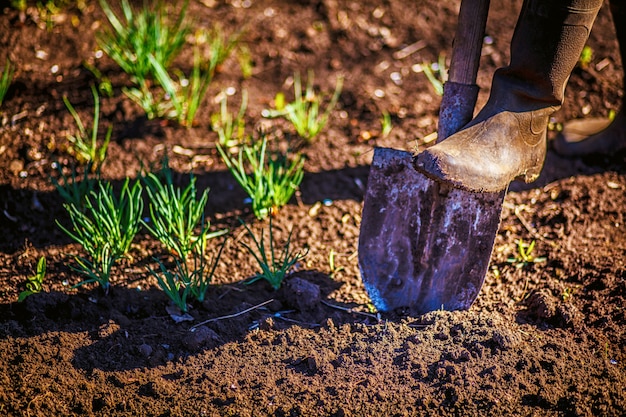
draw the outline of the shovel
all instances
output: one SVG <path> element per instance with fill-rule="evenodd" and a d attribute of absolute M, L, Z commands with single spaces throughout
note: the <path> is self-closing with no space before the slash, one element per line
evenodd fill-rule
<path fill-rule="evenodd" d="M 375 148 L 365 195 L 359 241 L 359 266 L 364 284 L 372 302 L 380 312 L 396 311 L 417 315 L 438 309 L 453 310 L 468 309 L 476 298 L 483 284 L 500 220 L 502 205 L 506 190 L 495 193 L 470 192 L 428 177 L 415 169 L 412 153 L 386 148 Z M 448 80 L 445 85 L 440 112 L 438 142 L 459 130 L 471 120 L 478 93 L 476 78 L 490 0 L 462 0 Z"/>

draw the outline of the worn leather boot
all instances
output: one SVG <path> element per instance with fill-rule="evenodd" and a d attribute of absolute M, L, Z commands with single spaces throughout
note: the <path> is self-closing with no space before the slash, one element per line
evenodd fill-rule
<path fill-rule="evenodd" d="M 598 11 L 602 4 L 602 0 L 525 0 L 520 15 L 511 44 L 511 61 L 509 66 L 495 71 L 490 97 L 486 105 L 472 121 L 459 132 L 418 154 L 415 160 L 416 168 L 427 175 L 450 183 L 461 188 L 477 192 L 498 192 L 506 189 L 511 181 L 519 177 L 530 183 L 537 178 L 542 168 L 546 152 L 546 134 L 549 118 L 562 104 L 565 86 L 585 44 Z"/>
<path fill-rule="evenodd" d="M 573 120 L 565 123 L 563 131 L 556 137 L 553 144 L 556 151 L 565 156 L 580 156 L 588 154 L 601 154 L 608 155 L 626 149 L 626 116 L 623 99 L 621 109 L 613 120 L 598 118 L 592 118 Z M 611 0 L 610 8 L 615 28 L 621 56 L 622 66 L 626 65 L 626 0 Z M 626 87 L 626 72 L 622 83 Z"/>

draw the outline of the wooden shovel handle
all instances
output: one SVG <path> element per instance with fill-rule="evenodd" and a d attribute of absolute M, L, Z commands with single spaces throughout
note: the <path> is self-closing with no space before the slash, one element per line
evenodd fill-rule
<path fill-rule="evenodd" d="M 444 87 L 444 93 L 440 109 L 440 116 L 437 142 L 440 142 L 449 136 L 455 133 L 471 120 L 478 95 L 478 88 L 476 82 L 489 7 L 490 0 L 462 0 L 454 43 L 448 79 Z"/>
<path fill-rule="evenodd" d="M 483 41 L 488 14 L 490 0 L 463 0 L 461 4 L 456 32 L 454 42 L 448 80 L 452 82 L 469 85 L 475 84 L 479 66 Z"/>

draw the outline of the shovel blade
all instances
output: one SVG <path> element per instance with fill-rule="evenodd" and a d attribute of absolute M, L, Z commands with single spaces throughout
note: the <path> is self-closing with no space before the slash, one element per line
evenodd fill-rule
<path fill-rule="evenodd" d="M 452 310 L 468 309 L 477 297 L 485 277 L 499 224 L 505 191 L 494 193 L 475 193 L 456 188 L 428 177 L 414 168 L 412 155 L 408 152 L 376 147 L 371 167 L 364 203 L 359 241 L 359 266 L 364 284 L 372 302 L 379 311 L 401 310 L 416 315 L 439 309 Z"/>

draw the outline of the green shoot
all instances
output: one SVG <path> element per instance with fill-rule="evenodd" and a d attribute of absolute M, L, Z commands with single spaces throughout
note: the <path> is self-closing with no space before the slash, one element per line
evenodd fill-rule
<path fill-rule="evenodd" d="M 212 79 L 213 72 L 211 68 L 203 68 L 199 52 L 197 48 L 194 52 L 194 65 L 190 80 L 180 76 L 180 81 L 178 84 L 173 81 L 163 66 L 152 56 L 149 57 L 152 65 L 153 65 L 156 78 L 163 88 L 169 97 L 173 109 L 168 114 L 169 117 L 177 120 L 179 124 L 188 127 L 192 127 L 195 116 L 205 96 L 207 90 Z"/>
<path fill-rule="evenodd" d="M 129 179 L 126 179 L 121 190 L 119 199 L 115 197 L 110 183 L 99 183 L 97 191 L 92 192 L 90 196 L 86 199 L 84 212 L 78 207 L 71 204 L 64 204 L 73 225 L 73 233 L 58 223 L 60 228 L 70 237 L 82 246 L 89 256 L 97 262 L 102 261 L 104 247 L 108 247 L 111 259 L 117 259 L 127 254 L 133 239 L 139 228 L 141 215 L 143 208 L 143 201 L 141 197 L 142 189 L 141 184 L 138 180 L 133 187 L 129 188 Z"/>
<path fill-rule="evenodd" d="M 314 91 L 313 86 L 313 73 L 311 70 L 308 75 L 307 86 L 303 97 L 302 92 L 302 87 L 299 73 L 294 74 L 294 92 L 295 100 L 287 105 L 281 111 L 277 105 L 277 110 L 267 110 L 263 112 L 263 117 L 284 117 L 292 123 L 298 135 L 308 143 L 311 143 L 316 136 L 319 135 L 326 125 L 331 112 L 337 104 L 343 85 L 343 78 L 339 77 L 333 94 L 324 112 L 320 113 L 321 99 Z"/>
<path fill-rule="evenodd" d="M 65 95 L 63 101 L 74 119 L 79 132 L 76 136 L 72 135 L 68 135 L 68 139 L 72 145 L 72 150 L 79 162 L 86 163 L 93 163 L 93 167 L 99 166 L 105 159 L 112 132 L 112 126 L 109 126 L 102 144 L 98 146 L 97 138 L 99 129 L 100 105 L 99 97 L 96 88 L 92 85 L 92 92 L 94 99 L 94 112 L 93 127 L 88 131 L 84 126 L 79 116 Z"/>
<path fill-rule="evenodd" d="M 180 262 L 177 258 L 176 263 L 176 271 L 170 271 L 160 260 L 159 262 L 160 272 L 155 271 L 148 267 L 149 272 L 156 278 L 159 286 L 178 309 L 184 313 L 188 312 L 187 298 L 191 289 L 185 282 L 189 282 L 191 279 L 189 270 L 185 262 Z M 191 274 L 195 272 L 194 270 Z"/>
<path fill-rule="evenodd" d="M 149 272 L 156 278 L 158 283 L 161 288 L 177 307 L 183 312 L 188 312 L 187 300 L 190 295 L 200 302 L 205 300 L 206 294 L 213 277 L 223 249 L 226 243 L 226 239 L 219 249 L 217 254 L 211 261 L 210 266 L 210 270 L 207 271 L 207 263 L 203 253 L 203 248 L 196 246 L 193 250 L 192 262 L 176 260 L 176 270 L 173 272 L 169 271 L 161 261 L 159 261 L 160 273 L 148 268 Z"/>
<path fill-rule="evenodd" d="M 89 174 L 91 171 L 92 162 L 89 162 L 84 169 L 82 179 L 79 181 L 77 177 L 77 172 L 75 167 L 72 167 L 71 172 L 71 177 L 69 177 L 63 173 L 63 168 L 57 164 L 57 168 L 62 182 L 51 176 L 51 181 L 65 202 L 76 207 L 81 211 L 84 209 L 87 196 L 94 190 L 100 174 L 98 169 L 96 178 L 89 178 Z"/>
<path fill-rule="evenodd" d="M 150 203 L 150 212 L 151 224 L 141 221 L 144 225 L 165 247 L 183 260 L 187 259 L 188 255 L 197 247 L 204 248 L 207 239 L 222 235 L 228 231 L 225 230 L 209 233 L 209 223 L 205 224 L 204 211 L 208 198 L 208 189 L 204 190 L 199 200 L 196 195 L 196 178 L 192 177 L 188 186 L 183 190 L 175 188 L 168 175 L 165 185 L 156 175 L 150 173 L 144 179 Z M 196 235 L 195 228 L 200 225 L 200 232 Z"/>
<path fill-rule="evenodd" d="M 206 265 L 206 261 L 201 253 L 199 254 L 194 253 L 193 262 L 194 260 L 194 271 L 201 271 L 193 275 L 191 280 L 189 280 L 191 291 L 193 295 L 199 302 L 204 302 L 206 294 L 213 277 L 223 250 L 226 244 L 227 240 L 225 239 L 219 248 L 216 255 L 212 257 L 210 264 L 210 270 L 205 274 Z M 196 261 L 199 257 L 201 262 Z"/>
<path fill-rule="evenodd" d="M 107 295 L 110 288 L 110 279 L 112 268 L 113 266 L 120 257 L 111 252 L 111 246 L 109 243 L 105 243 L 102 247 L 97 249 L 97 255 L 92 257 L 92 262 L 86 258 L 78 256 L 75 257 L 78 267 L 71 266 L 72 269 L 86 276 L 86 279 L 73 286 L 73 288 L 92 283 L 98 283 Z"/>
<path fill-rule="evenodd" d="M 507 259 L 507 262 L 514 264 L 515 267 L 519 269 L 530 265 L 528 264 L 545 262 L 547 257 L 535 257 L 533 253 L 535 246 L 536 241 L 533 240 L 530 244 L 524 243 L 522 239 L 517 240 L 517 253 L 515 257 L 511 257 Z"/>
<path fill-rule="evenodd" d="M 244 117 L 247 106 L 247 91 L 243 90 L 242 95 L 242 99 L 238 114 L 235 116 L 228 112 L 227 103 L 227 95 L 223 92 L 220 104 L 220 113 L 212 115 L 211 120 L 212 129 L 218 133 L 218 143 L 224 148 L 229 148 L 240 145 L 243 141 L 245 136 L 245 122 Z"/>
<path fill-rule="evenodd" d="M 245 79 L 249 79 L 253 74 L 253 64 L 250 51 L 245 45 L 241 45 L 238 49 L 237 57 L 242 73 L 242 77 Z"/>
<path fill-rule="evenodd" d="M 11 7 L 12 7 L 16 10 L 20 11 L 21 12 L 25 12 L 27 8 L 28 4 L 27 5 L 27 0 L 10 0 Z"/>
<path fill-rule="evenodd" d="M 390 115 L 388 111 L 383 111 L 382 114 L 381 121 L 381 136 L 383 137 L 387 137 L 390 133 L 393 128 Z"/>
<path fill-rule="evenodd" d="M 184 2 L 183 7 L 173 23 L 168 18 L 168 12 L 160 1 L 156 3 L 156 10 L 151 10 L 145 5 L 138 13 L 133 10 L 128 0 L 121 0 L 124 22 L 120 20 L 105 0 L 98 0 L 111 26 L 111 30 L 99 33 L 97 39 L 99 46 L 128 74 L 132 77 L 134 82 L 141 85 L 153 75 L 153 67 L 150 62 L 151 55 L 166 69 L 179 54 L 185 42 L 185 37 L 190 33 L 190 26 L 184 22 L 188 1 Z"/>
<path fill-rule="evenodd" d="M 18 297 L 18 302 L 22 302 L 29 296 L 33 294 L 38 293 L 42 291 L 42 285 L 46 272 L 46 258 L 42 256 L 39 260 L 37 264 L 36 271 L 35 275 L 28 277 L 26 285 L 26 290 L 21 292 Z"/>
<path fill-rule="evenodd" d="M 100 70 L 96 66 L 92 65 L 85 61 L 83 65 L 86 69 L 90 71 L 99 82 L 98 86 L 98 90 L 103 94 L 110 98 L 114 94 L 112 85 L 110 79 L 102 74 Z"/>
<path fill-rule="evenodd" d="M 265 245 L 264 233 L 262 230 L 260 239 L 257 239 L 246 223 L 242 222 L 254 244 L 255 249 L 244 243 L 241 244 L 254 256 L 262 271 L 254 277 L 247 281 L 248 285 L 262 279 L 267 281 L 275 290 L 278 290 L 287 274 L 292 267 L 306 256 L 306 251 L 304 254 L 298 251 L 294 252 L 290 251 L 290 241 L 293 230 L 290 232 L 286 242 L 281 253 L 276 252 L 276 246 L 274 242 L 272 220 L 270 217 L 269 228 L 269 253 Z"/>
<path fill-rule="evenodd" d="M 217 25 L 210 31 L 205 31 L 200 37 L 208 43 L 210 55 L 210 67 L 212 72 L 218 71 L 220 67 L 230 55 L 237 45 L 241 35 L 241 31 L 227 37 L 224 33 L 219 25 Z"/>
<path fill-rule="evenodd" d="M 125 94 L 142 107 L 150 119 L 164 115 L 169 108 L 170 103 L 162 103 L 165 95 L 156 99 L 151 92 L 151 80 L 156 77 L 155 68 L 150 59 L 157 61 L 159 66 L 167 70 L 172 61 L 178 56 L 190 31 L 190 26 L 184 22 L 188 1 L 185 1 L 183 7 L 173 23 L 168 18 L 168 13 L 161 2 L 157 3 L 156 10 L 151 10 L 146 6 L 136 13 L 132 8 L 128 0 L 121 0 L 124 22 L 120 20 L 105 0 L 98 0 L 111 26 L 111 29 L 97 34 L 97 41 L 102 50 L 118 64 L 131 78 L 138 88 L 124 89 Z"/>
<path fill-rule="evenodd" d="M 172 103 L 166 99 L 166 93 L 163 91 L 158 91 L 155 96 L 149 86 L 149 83 L 144 83 L 138 88 L 129 88 L 123 87 L 122 89 L 123 93 L 143 109 L 146 114 L 146 117 L 151 120 L 157 117 L 162 117 L 168 115 L 172 108 Z"/>
<path fill-rule="evenodd" d="M 7 93 L 14 76 L 15 68 L 7 57 L 5 66 L 0 77 L 0 106 L 1 106 Z"/>
<path fill-rule="evenodd" d="M 448 72 L 446 68 L 445 59 L 444 53 L 439 55 L 438 63 L 433 64 L 426 62 L 422 63 L 422 68 L 424 73 L 435 90 L 436 94 L 440 96 L 443 96 L 444 85 L 447 80 L 448 76 Z M 438 76 L 435 76 L 433 71 L 437 72 Z"/>
<path fill-rule="evenodd" d="M 587 69 L 591 63 L 593 59 L 593 50 L 590 46 L 586 45 L 581 52 L 578 62 L 579 67 L 583 69 Z"/>
<path fill-rule="evenodd" d="M 329 277 L 334 280 L 335 275 L 345 269 L 345 268 L 340 266 L 338 267 L 335 262 L 335 257 L 336 253 L 332 247 L 329 253 Z"/>
<path fill-rule="evenodd" d="M 262 219 L 275 212 L 288 203 L 290 199 L 301 183 L 304 175 L 304 158 L 298 153 L 292 162 L 287 156 L 278 154 L 275 158 L 269 157 L 266 161 L 267 140 L 264 136 L 261 144 L 243 145 L 240 149 L 237 158 L 230 156 L 218 143 L 218 149 L 226 165 L 239 184 L 241 185 L 252 200 L 252 210 L 257 218 Z M 252 172 L 249 176 L 246 172 L 248 166 Z"/>

